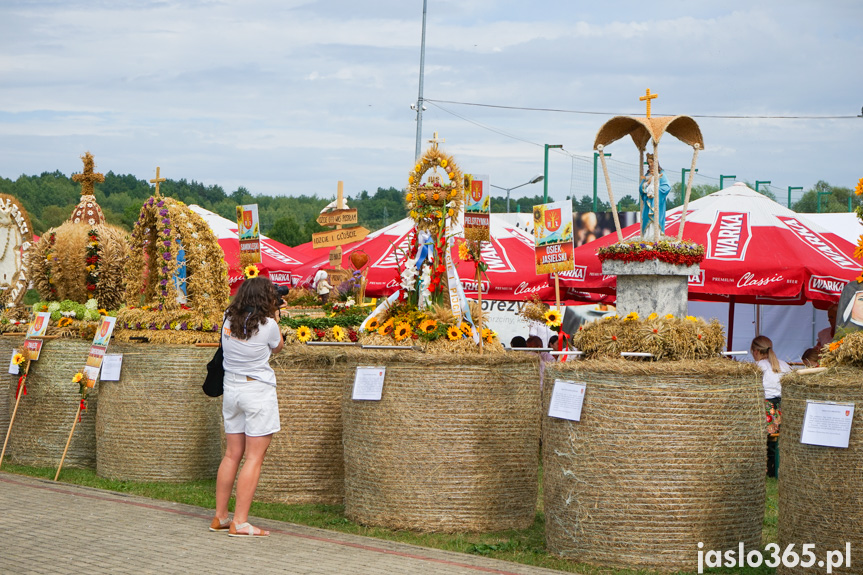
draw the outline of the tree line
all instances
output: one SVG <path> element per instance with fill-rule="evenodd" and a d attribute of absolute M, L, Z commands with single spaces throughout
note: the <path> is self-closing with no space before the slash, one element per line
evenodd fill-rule
<path fill-rule="evenodd" d="M 310 241 L 312 233 L 325 230 L 316 221 L 320 212 L 333 198 L 320 198 L 316 195 L 282 196 L 255 195 L 242 186 L 228 193 L 219 185 L 207 185 L 195 181 L 169 179 L 159 185 L 162 195 L 175 198 L 187 204 L 197 204 L 234 222 L 237 205 L 257 203 L 262 233 L 286 245 L 293 246 Z M 0 192 L 15 197 L 28 212 L 37 236 L 67 220 L 80 199 L 80 186 L 59 170 L 30 176 L 23 175 L 14 180 L 0 177 Z M 95 183 L 95 196 L 108 222 L 131 231 L 143 203 L 155 190 L 147 181 L 128 174 L 123 175 L 107 172 L 103 183 Z M 359 224 L 373 231 L 407 217 L 403 191 L 389 186 L 371 193 L 364 191 L 346 198 L 348 205 L 358 210 Z M 820 180 L 791 207 L 796 211 L 809 213 L 818 211 L 827 212 L 850 212 L 863 202 L 850 188 L 832 186 Z M 545 202 L 542 194 L 532 197 L 510 198 L 511 211 L 531 212 L 534 205 Z M 578 199 L 566 195 L 574 212 L 593 212 L 593 196 L 585 195 Z M 618 211 L 636 211 L 638 207 L 637 197 L 625 195 L 617 203 Z M 668 208 L 683 204 L 680 182 L 673 184 L 668 200 Z M 691 201 L 719 190 L 718 186 L 697 185 L 692 188 Z M 506 196 L 491 197 L 491 212 L 506 212 Z M 598 198 L 596 212 L 610 211 L 610 205 Z M 777 200 L 770 192 L 764 192 L 769 198 Z M 556 201 L 550 195 L 547 201 Z"/>

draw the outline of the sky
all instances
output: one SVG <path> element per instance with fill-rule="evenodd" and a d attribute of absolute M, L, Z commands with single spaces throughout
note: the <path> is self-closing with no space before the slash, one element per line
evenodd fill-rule
<path fill-rule="evenodd" d="M 348 196 L 382 187 L 404 188 L 415 158 L 417 113 L 409 107 L 419 99 L 423 0 L 188 0 L 0 0 L 0 176 L 11 179 L 57 169 L 68 175 L 82 170 L 81 155 L 92 151 L 99 171 L 153 179 L 158 165 L 162 176 L 224 186 L 227 194 L 243 185 L 253 194 L 334 196 L 340 179 Z M 735 175 L 739 181 L 770 181 L 763 186 L 785 201 L 788 186 L 810 188 L 819 180 L 853 189 L 863 172 L 863 3 L 858 0 L 747 2 L 523 0 L 428 0 L 423 83 L 422 150 L 436 131 L 463 172 L 489 175 L 492 185 L 513 188 L 544 172 L 544 144 L 563 145 L 548 152 L 548 181 L 511 191 L 513 197 L 543 193 L 545 183 L 553 199 L 593 194 L 593 140 L 601 125 L 616 115 L 645 115 L 643 94 L 653 92 L 652 116 L 687 114 L 699 123 L 706 147 L 698 155 L 696 183 L 718 185 L 720 175 Z M 607 146 L 615 196 L 634 195 L 639 152 L 628 138 Z M 691 164 L 692 149 L 669 135 L 660 141 L 660 162 L 674 183 Z M 607 197 L 599 174 L 600 197 Z"/>

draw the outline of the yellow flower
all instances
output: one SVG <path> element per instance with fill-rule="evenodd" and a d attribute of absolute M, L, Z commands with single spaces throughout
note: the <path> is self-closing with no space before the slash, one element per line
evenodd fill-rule
<path fill-rule="evenodd" d="M 296 335 L 297 339 L 303 344 L 311 339 L 312 335 L 311 329 L 304 325 L 297 328 Z"/>
<path fill-rule="evenodd" d="M 454 217 L 455 213 L 453 209 L 449 209 L 448 211 L 448 215 L 450 218 Z"/>
<path fill-rule="evenodd" d="M 658 318 L 658 314 L 657 314 L 654 312 L 649 315 L 647 319 L 650 320 L 654 320 Z"/>
<path fill-rule="evenodd" d="M 83 378 L 83 373 L 79 372 L 73 376 L 72 381 L 74 383 L 80 383 Z"/>
<path fill-rule="evenodd" d="M 458 340 L 462 338 L 462 333 L 459 329 L 454 326 L 449 326 L 447 329 L 447 336 L 449 340 L 454 341 Z"/>
<path fill-rule="evenodd" d="M 406 196 L 406 200 L 407 202 L 411 202 L 413 199 L 413 194 L 409 193 Z"/>
<path fill-rule="evenodd" d="M 688 315 L 685 318 L 686 320 L 695 322 L 699 320 L 694 316 Z"/>
<path fill-rule="evenodd" d="M 411 174 L 411 176 L 409 176 L 409 182 L 411 185 L 414 181 L 414 178 Z M 408 201 L 410 201 L 409 199 Z"/>
<path fill-rule="evenodd" d="M 855 194 L 858 195 L 863 195 L 863 178 L 861 178 L 858 182 L 856 187 L 855 188 Z"/>
<path fill-rule="evenodd" d="M 368 332 L 372 332 L 376 330 L 379 326 L 379 322 L 377 318 L 373 318 L 366 324 L 366 329 Z"/>
<path fill-rule="evenodd" d="M 246 279 L 251 279 L 257 277 L 260 273 L 258 268 L 254 264 L 247 266 L 244 270 L 244 275 Z"/>
<path fill-rule="evenodd" d="M 670 313 L 665 315 L 665 319 L 673 319 L 674 317 L 674 315 Z"/>
<path fill-rule="evenodd" d="M 497 336 L 498 335 L 495 331 L 490 331 L 490 333 L 485 338 L 486 343 L 492 344 Z"/>
<path fill-rule="evenodd" d="M 440 161 L 440 165 L 442 168 L 446 168 L 448 164 L 447 160 L 445 159 L 441 159 Z"/>
<path fill-rule="evenodd" d="M 544 318 L 548 327 L 556 327 L 561 325 L 562 321 L 562 316 L 559 310 L 551 309 L 544 314 Z"/>
<path fill-rule="evenodd" d="M 421 164 L 417 163 L 415 167 L 415 172 L 419 173 L 420 171 L 421 173 L 421 168 L 422 168 Z"/>
<path fill-rule="evenodd" d="M 342 342 L 345 338 L 346 335 L 344 329 L 340 326 L 337 325 L 332 328 L 332 332 L 333 336 L 338 342 Z"/>
<path fill-rule="evenodd" d="M 449 173 L 449 178 L 452 180 L 456 178 L 456 173 L 454 171 Z"/>
<path fill-rule="evenodd" d="M 24 355 L 20 353 L 16 353 L 13 358 L 13 363 L 16 365 L 20 365 L 24 363 L 25 359 Z"/>
<path fill-rule="evenodd" d="M 376 330 L 379 335 L 388 335 L 393 329 L 393 322 L 394 324 L 393 318 L 390 318 Z"/>
<path fill-rule="evenodd" d="M 487 328 L 483 328 L 482 333 L 482 338 L 486 339 L 487 338 L 491 337 L 494 333 L 491 329 Z"/>
<path fill-rule="evenodd" d="M 417 212 L 412 210 L 410 213 L 410 217 L 413 219 L 417 219 L 418 215 L 418 213 Z"/>
<path fill-rule="evenodd" d="M 60 328 L 66 327 L 72 324 L 73 322 L 72 318 L 67 317 L 63 317 L 59 319 L 57 323 L 57 327 Z"/>
<path fill-rule="evenodd" d="M 467 246 L 464 242 L 459 245 L 458 251 L 460 260 L 465 261 L 470 261 L 470 254 Z"/>
<path fill-rule="evenodd" d="M 471 336 L 473 332 L 472 326 L 466 322 L 462 322 L 460 326 L 460 329 L 465 336 Z"/>
<path fill-rule="evenodd" d="M 420 193 L 419 198 L 421 201 L 425 201 L 426 199 L 426 194 L 424 193 Z"/>
<path fill-rule="evenodd" d="M 407 322 L 400 322 L 396 327 L 394 336 L 397 341 L 401 341 L 411 336 L 412 332 L 411 327 Z"/>
<path fill-rule="evenodd" d="M 430 333 L 436 330 L 438 325 L 436 320 L 431 319 L 427 319 L 422 321 L 419 326 L 419 330 L 424 333 Z"/>
<path fill-rule="evenodd" d="M 638 313 L 633 311 L 628 314 L 624 319 L 624 321 L 631 321 L 638 320 L 639 318 Z"/>
<path fill-rule="evenodd" d="M 103 316 L 108 314 L 107 310 L 103 309 L 105 308 L 101 308 L 97 310 L 97 314 L 98 313 Z"/>

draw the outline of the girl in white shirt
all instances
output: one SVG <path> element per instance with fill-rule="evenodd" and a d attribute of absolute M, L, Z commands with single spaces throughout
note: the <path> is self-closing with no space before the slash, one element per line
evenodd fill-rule
<path fill-rule="evenodd" d="M 758 336 L 752 340 L 750 351 L 758 366 L 762 370 L 765 398 L 779 411 L 781 399 L 781 385 L 780 380 L 783 375 L 791 371 L 790 365 L 779 359 L 774 352 L 772 340 L 765 336 Z M 776 477 L 775 459 L 776 453 L 776 442 L 767 440 L 767 476 Z"/>

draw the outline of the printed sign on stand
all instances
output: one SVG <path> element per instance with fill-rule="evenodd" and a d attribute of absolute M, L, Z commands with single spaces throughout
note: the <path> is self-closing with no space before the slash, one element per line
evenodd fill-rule
<path fill-rule="evenodd" d="M 536 275 L 574 270 L 573 239 L 572 204 L 568 201 L 537 205 L 533 207 Z"/>
<path fill-rule="evenodd" d="M 574 421 L 580 421 L 581 414 L 586 386 L 585 382 L 577 382 L 573 381 L 556 379 L 554 385 L 550 402 L 548 415 L 552 417 Z"/>
<path fill-rule="evenodd" d="M 27 339 L 38 337 L 44 337 L 50 322 L 50 312 L 38 312 L 29 327 L 26 336 Z"/>
<path fill-rule="evenodd" d="M 100 377 L 102 381 L 119 381 L 120 378 L 123 355 L 121 354 L 105 354 L 102 361 Z"/>
<path fill-rule="evenodd" d="M 238 239 L 239 238 L 240 253 L 255 255 L 253 262 L 261 262 L 260 230 L 257 204 L 237 206 Z"/>
<path fill-rule="evenodd" d="M 356 368 L 355 378 L 352 395 L 352 399 L 357 400 L 366 400 L 379 401 L 382 397 L 382 391 L 385 375 L 386 367 L 362 366 Z"/>
<path fill-rule="evenodd" d="M 488 175 L 473 175 L 467 174 L 465 178 L 465 204 L 464 227 L 465 238 L 472 240 L 485 241 L 490 241 L 490 200 L 489 179 Z"/>
<path fill-rule="evenodd" d="M 854 403 L 846 403 L 823 402 L 807 400 L 801 435 L 801 443 L 829 447 L 848 448 L 855 405 Z"/>
<path fill-rule="evenodd" d="M 93 387 L 98 377 L 99 373 L 116 321 L 116 317 L 103 316 L 93 340 L 83 373 L 87 380 L 87 387 Z"/>

